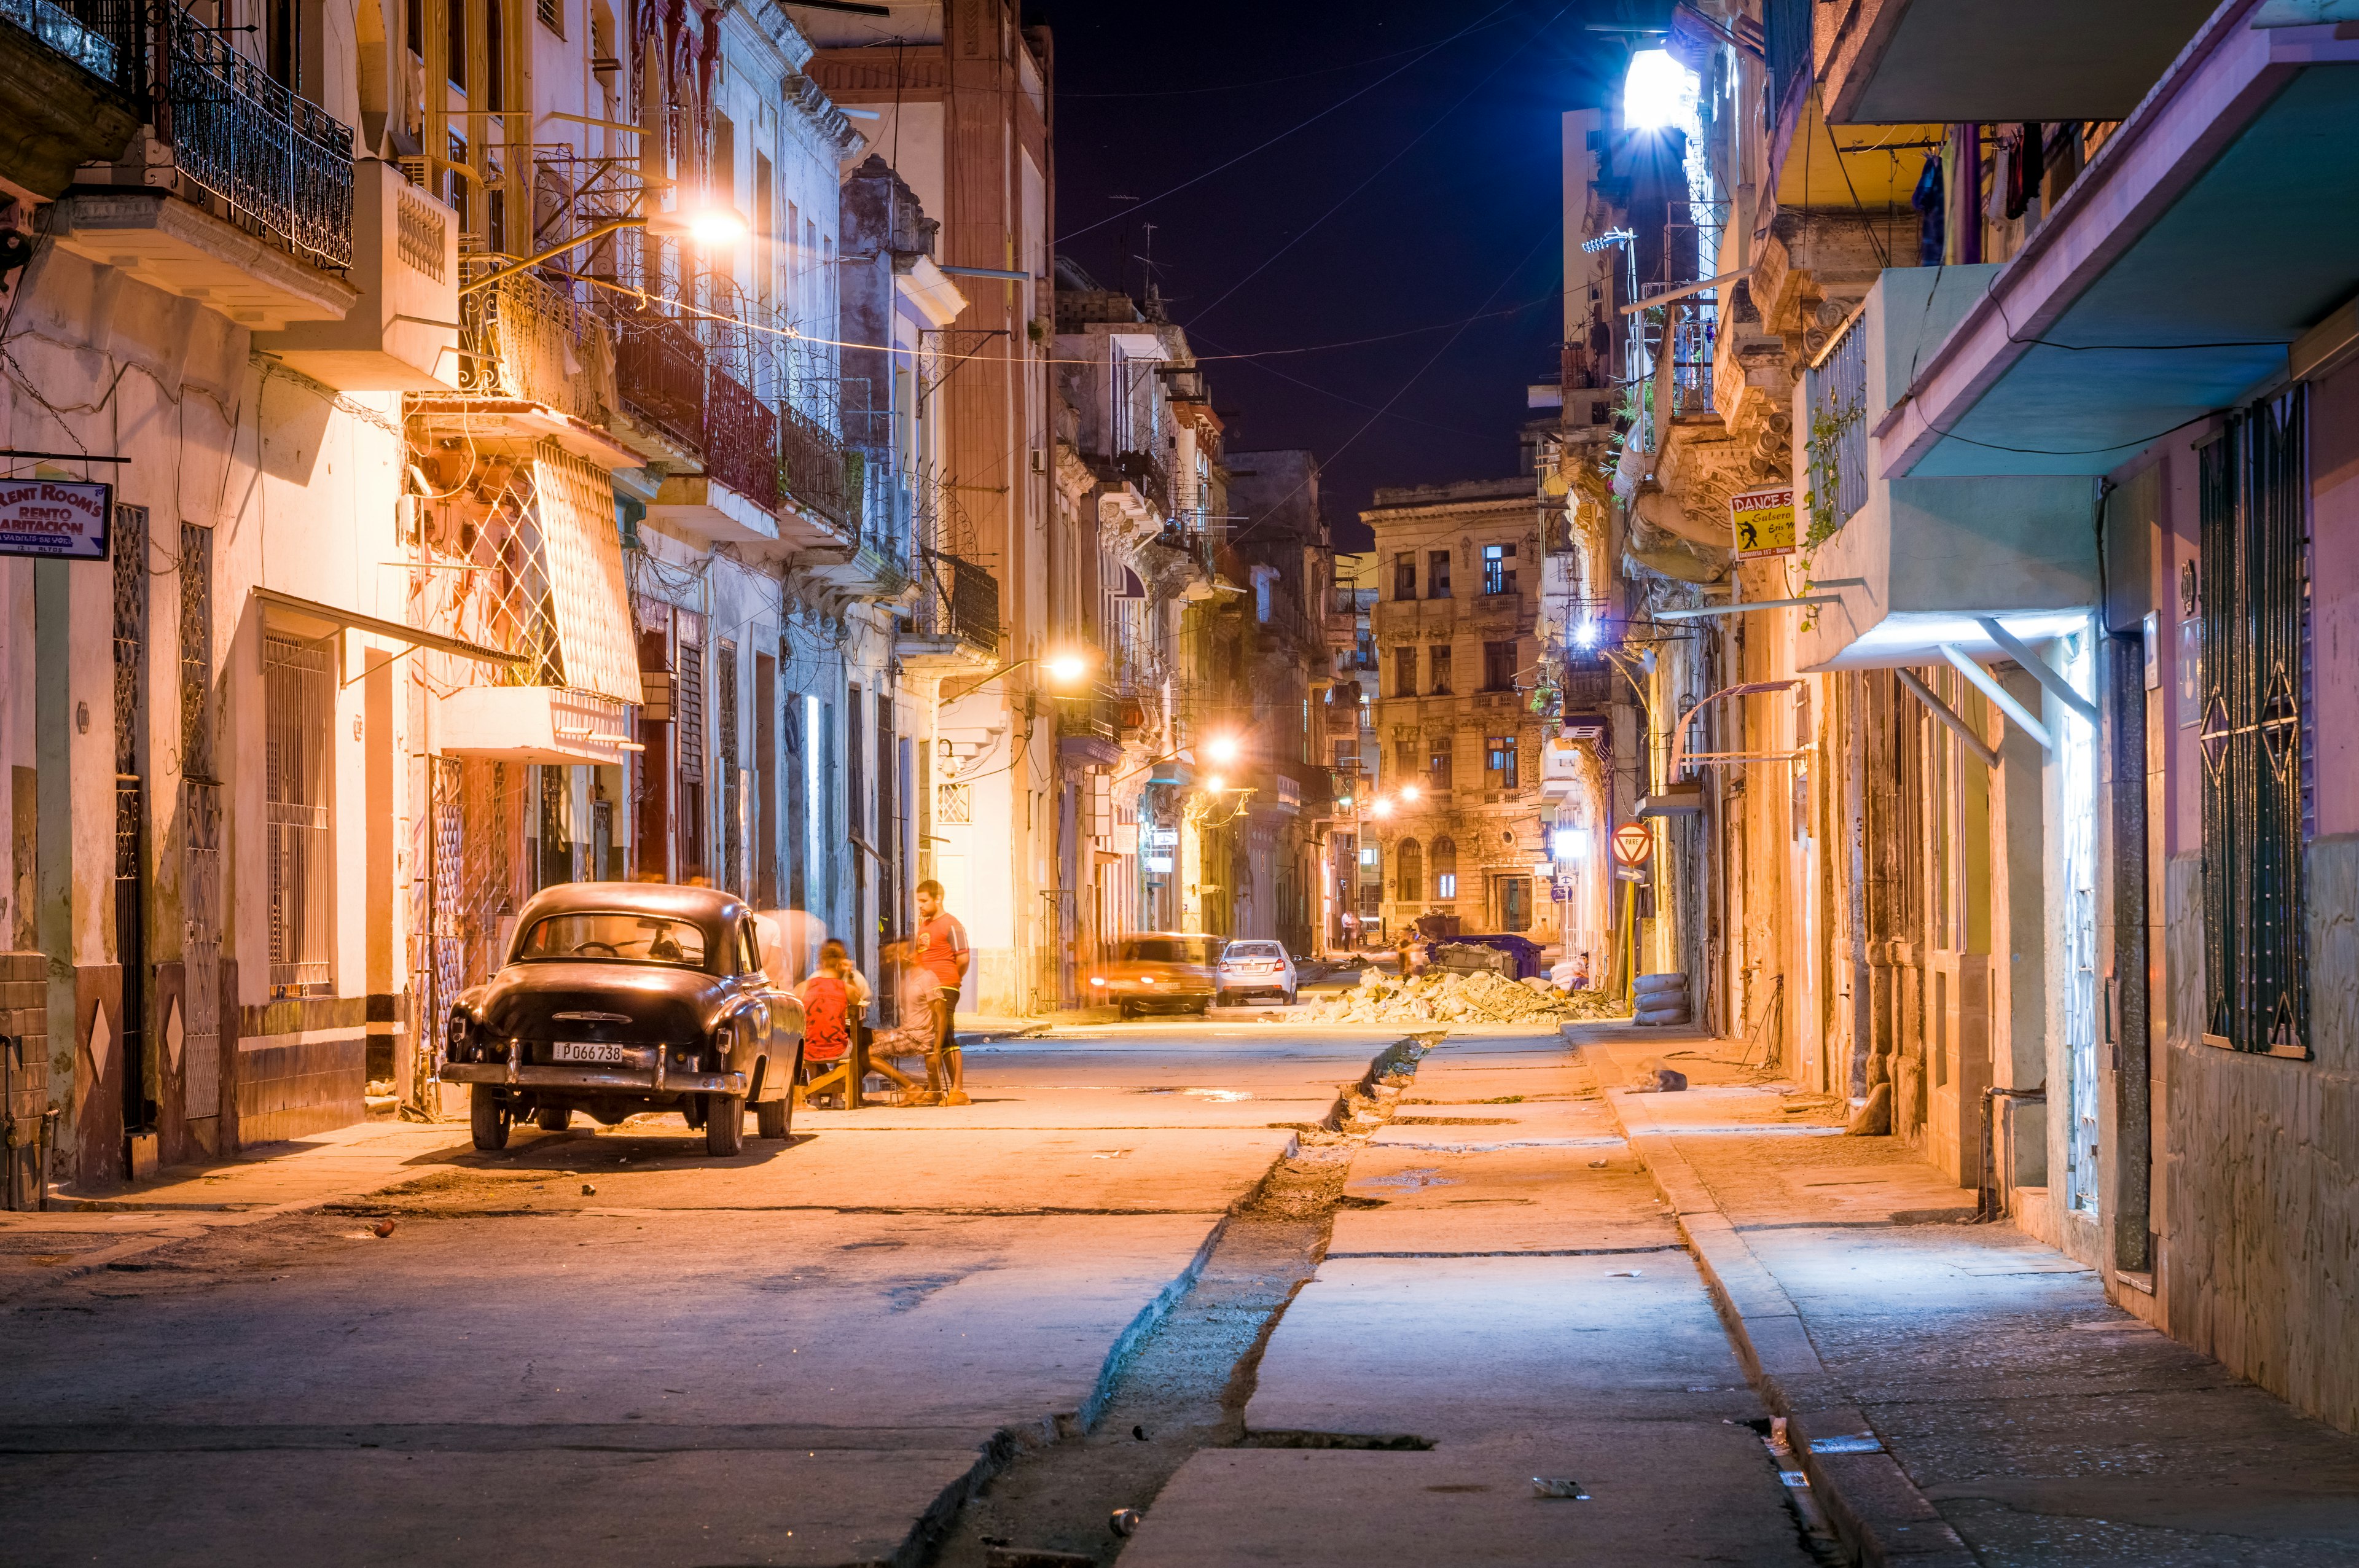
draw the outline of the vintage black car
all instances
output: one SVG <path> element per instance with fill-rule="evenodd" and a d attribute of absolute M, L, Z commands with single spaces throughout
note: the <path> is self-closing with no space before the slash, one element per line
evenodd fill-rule
<path fill-rule="evenodd" d="M 705 1132 L 708 1153 L 730 1156 L 741 1150 L 745 1107 L 753 1102 L 761 1137 L 788 1138 L 802 1044 L 803 1011 L 796 997 L 765 972 L 759 927 L 743 901 L 717 890 L 662 884 L 584 881 L 548 889 L 525 903 L 504 967 L 486 983 L 460 995 L 448 1019 L 440 1076 L 472 1085 L 472 1124 L 477 1149 L 500 1150 L 515 1120 L 527 1116 L 545 1130 L 563 1130 L 576 1109 L 608 1126 L 638 1112 L 677 1109 Z"/>

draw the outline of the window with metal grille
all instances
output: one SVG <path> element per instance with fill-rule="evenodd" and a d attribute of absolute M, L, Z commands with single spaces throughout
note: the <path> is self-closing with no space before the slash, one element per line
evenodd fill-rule
<path fill-rule="evenodd" d="M 722 855 L 715 883 L 732 891 L 741 891 L 744 843 L 743 792 L 740 787 L 740 756 L 737 684 L 738 651 L 734 642 L 724 639 L 719 644 L 715 672 L 715 723 L 719 762 L 717 770 L 723 817 Z"/>
<path fill-rule="evenodd" d="M 2199 562 L 2204 697 L 2201 730 L 2207 1038 L 2237 1050 L 2308 1056 L 2304 867 L 2305 680 L 2308 616 L 2305 397 L 2298 388 L 2231 418 L 2223 434 L 2201 452 Z"/>
<path fill-rule="evenodd" d="M 537 14 L 540 22 L 560 38 L 566 38 L 564 0 L 537 0 Z"/>
<path fill-rule="evenodd" d="M 272 633 L 264 639 L 265 809 L 268 881 L 269 984 L 274 997 L 325 993 L 329 988 L 332 934 L 331 875 L 332 860 L 329 793 L 329 737 L 334 694 L 330 644 Z"/>
<path fill-rule="evenodd" d="M 679 727 L 677 762 L 679 784 L 678 825 L 680 879 L 709 875 L 706 854 L 705 798 L 705 748 L 709 742 L 706 734 L 702 647 L 683 633 L 679 651 L 677 712 Z"/>
<path fill-rule="evenodd" d="M 1486 596 L 1516 592 L 1516 545 L 1512 543 L 1484 545 L 1482 548 L 1484 592 Z"/>

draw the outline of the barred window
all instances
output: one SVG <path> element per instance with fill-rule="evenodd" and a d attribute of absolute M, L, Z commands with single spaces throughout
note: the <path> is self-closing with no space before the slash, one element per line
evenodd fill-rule
<path fill-rule="evenodd" d="M 330 980 L 332 846 L 329 806 L 329 741 L 334 694 L 330 643 L 273 633 L 264 643 L 265 809 L 268 873 L 269 982 L 273 997 L 326 994 Z"/>
<path fill-rule="evenodd" d="M 2308 1056 L 2304 869 L 2308 614 L 2305 397 L 2298 388 L 2235 416 L 2201 456 L 2199 564 L 2204 693 L 2201 725 L 2207 1040 L 2236 1050 Z"/>

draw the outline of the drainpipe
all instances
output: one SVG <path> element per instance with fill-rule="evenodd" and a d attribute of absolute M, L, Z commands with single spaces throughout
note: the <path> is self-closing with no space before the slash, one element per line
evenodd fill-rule
<path fill-rule="evenodd" d="M 2046 1102 L 2045 1083 L 2030 1088 L 1986 1087 L 1982 1091 L 1982 1133 L 1981 1167 L 1975 1223 L 1991 1223 L 2002 1218 L 1995 1176 L 1995 1103 L 2002 1096 L 2021 1102 Z"/>

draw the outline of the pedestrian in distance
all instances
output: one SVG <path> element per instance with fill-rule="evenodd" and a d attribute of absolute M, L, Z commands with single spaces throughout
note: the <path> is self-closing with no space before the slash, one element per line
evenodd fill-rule
<path fill-rule="evenodd" d="M 917 965 L 929 974 L 938 988 L 930 1006 L 936 1023 L 935 1049 L 929 1060 L 929 1084 L 942 1093 L 942 1104 L 955 1106 L 972 1103 L 962 1086 L 962 1055 L 955 1034 L 954 1013 L 973 956 L 963 925 L 944 908 L 942 885 L 929 878 L 914 890 L 919 923 L 914 946 Z"/>

